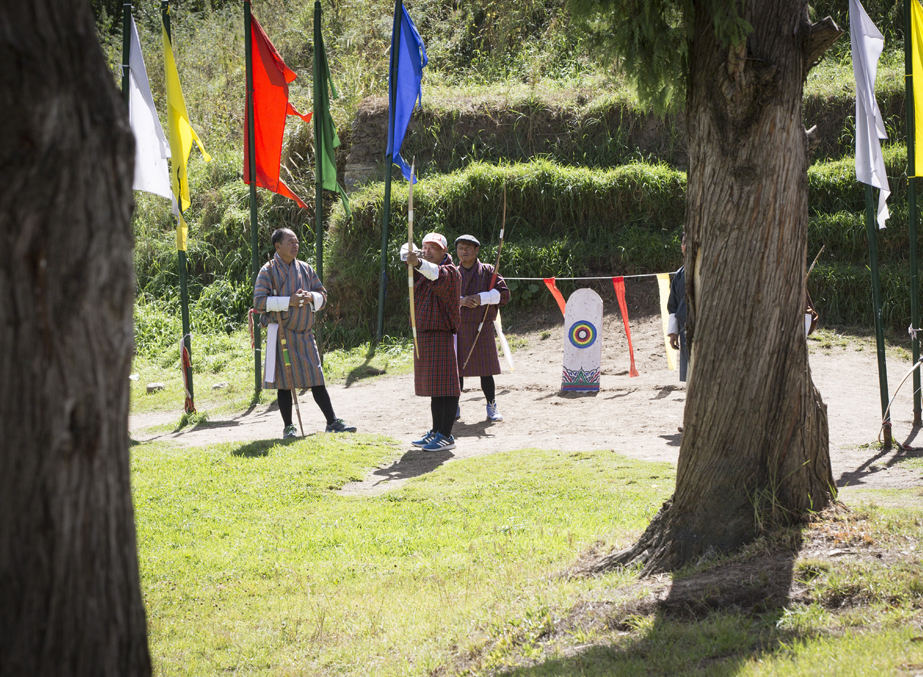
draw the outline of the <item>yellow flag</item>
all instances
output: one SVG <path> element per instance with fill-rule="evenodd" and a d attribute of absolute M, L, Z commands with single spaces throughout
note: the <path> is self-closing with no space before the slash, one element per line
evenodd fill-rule
<path fill-rule="evenodd" d="M 657 275 L 661 310 L 663 331 L 668 365 L 668 370 L 676 370 L 677 366 L 676 361 L 677 351 L 670 346 L 669 337 L 667 332 L 669 313 L 667 308 L 670 291 L 670 278 L 668 273 L 661 273 Z"/>
<path fill-rule="evenodd" d="M 189 207 L 190 201 L 187 170 L 187 162 L 194 139 L 206 161 L 211 159 L 205 150 L 198 136 L 191 126 L 182 91 L 170 41 L 165 28 L 162 29 L 168 110 L 169 141 L 170 145 L 172 170 L 171 175 L 172 190 L 182 212 Z"/>
<path fill-rule="evenodd" d="M 914 161 L 915 167 L 911 168 L 914 176 L 920 176 L 923 169 L 921 162 L 920 155 L 923 151 L 923 12 L 919 0 L 909 0 L 911 17 L 911 45 L 912 49 L 911 68 L 913 87 L 915 136 L 914 143 Z"/>

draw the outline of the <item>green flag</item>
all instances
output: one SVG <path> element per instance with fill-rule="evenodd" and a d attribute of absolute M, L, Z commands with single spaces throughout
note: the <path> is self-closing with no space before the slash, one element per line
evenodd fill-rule
<path fill-rule="evenodd" d="M 346 216 L 350 216 L 349 201 L 343 188 L 337 183 L 336 176 L 335 150 L 340 144 L 329 109 L 329 97 L 338 98 L 337 92 L 331 80 L 325 47 L 320 29 L 321 9 L 320 2 L 316 1 L 314 21 L 314 62 L 313 85 L 315 135 L 316 175 L 321 177 L 321 184 L 324 189 L 339 192 Z"/>

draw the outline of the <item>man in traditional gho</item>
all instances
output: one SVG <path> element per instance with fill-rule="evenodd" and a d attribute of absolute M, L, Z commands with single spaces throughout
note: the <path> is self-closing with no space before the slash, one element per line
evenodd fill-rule
<path fill-rule="evenodd" d="M 422 252 L 408 251 L 406 243 L 402 248 L 400 257 L 414 267 L 414 302 L 420 356 L 414 356 L 415 395 L 431 398 L 432 427 L 421 439 L 411 442 L 425 451 L 447 451 L 456 447 L 452 431 L 460 393 L 455 338 L 459 325 L 460 274 L 447 250 L 447 240 L 442 234 L 430 233 L 423 238 Z"/>
<path fill-rule="evenodd" d="M 510 300 L 510 292 L 502 277 L 498 276 L 492 288 L 491 279 L 494 272 L 494 266 L 480 262 L 478 258 L 480 243 L 473 235 L 463 235 L 455 239 L 461 277 L 460 324 L 458 335 L 458 355 L 460 370 L 459 385 L 464 390 L 464 377 L 480 377 L 481 388 L 486 398 L 486 411 L 488 419 L 494 422 L 503 421 L 495 397 L 496 390 L 494 376 L 501 373 L 493 326 L 499 307 L 504 305 Z M 478 337 L 478 328 L 483 322 L 483 327 Z M 485 306 L 489 307 L 485 320 Z M 460 418 L 460 408 L 455 417 Z"/>
<path fill-rule="evenodd" d="M 685 326 L 687 318 L 687 311 L 685 293 L 685 281 L 684 266 L 681 266 L 676 272 L 671 283 L 670 292 L 667 305 L 667 309 L 669 314 L 667 331 L 671 347 L 680 351 L 679 377 L 680 381 L 686 381 L 688 358 L 688 348 L 686 342 Z M 685 232 L 682 233 L 681 252 L 685 256 Z"/>
<path fill-rule="evenodd" d="M 299 242 L 294 232 L 285 227 L 272 232 L 271 240 L 276 252 L 272 260 L 263 265 L 258 275 L 254 293 L 254 308 L 261 313 L 261 324 L 268 326 L 264 381 L 263 388 L 277 390 L 277 400 L 284 425 L 283 438 L 297 437 L 297 431 L 292 422 L 292 388 L 311 388 L 313 397 L 326 419 L 325 433 L 356 432 L 356 428 L 336 417 L 325 384 L 321 362 L 313 330 L 315 315 L 326 303 L 327 292 L 313 269 L 305 262 L 297 260 Z M 286 341 L 291 363 L 290 370 L 285 364 L 282 351 L 282 338 Z"/>

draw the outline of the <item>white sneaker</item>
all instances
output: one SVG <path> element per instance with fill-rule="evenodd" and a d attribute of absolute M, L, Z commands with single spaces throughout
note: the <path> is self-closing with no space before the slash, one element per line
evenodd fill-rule
<path fill-rule="evenodd" d="M 493 422 L 499 422 L 503 421 L 503 416 L 499 413 L 497 405 L 495 400 L 491 402 L 488 402 L 486 407 L 487 411 L 487 415 L 489 419 Z"/>

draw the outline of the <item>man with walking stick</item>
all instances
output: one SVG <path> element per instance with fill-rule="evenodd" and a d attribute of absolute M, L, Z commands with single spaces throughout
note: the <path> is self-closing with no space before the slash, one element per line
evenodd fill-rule
<path fill-rule="evenodd" d="M 272 233 L 271 240 L 276 252 L 272 260 L 264 265 L 258 274 L 254 293 L 254 308 L 261 313 L 261 324 L 268 325 L 264 383 L 266 389 L 277 389 L 277 399 L 284 425 L 283 438 L 297 437 L 297 431 L 292 422 L 292 405 L 294 400 L 300 426 L 301 418 L 296 389 L 310 387 L 315 401 L 326 418 L 326 433 L 356 432 L 356 428 L 336 417 L 325 384 L 321 362 L 313 330 L 315 315 L 326 302 L 327 293 L 316 273 L 306 262 L 297 260 L 299 243 L 294 231 L 281 227 Z"/>
<path fill-rule="evenodd" d="M 480 377 L 481 388 L 486 398 L 486 411 L 488 419 L 495 423 L 503 420 L 496 403 L 494 375 L 500 374 L 501 370 L 494 334 L 491 328 L 499 307 L 504 305 L 510 300 L 510 292 L 503 278 L 498 275 L 495 267 L 481 262 L 478 258 L 480 243 L 473 235 L 462 235 L 455 240 L 461 276 L 460 323 L 458 334 L 458 353 L 461 366 L 459 373 L 460 390 L 464 388 L 464 377 Z M 455 416 L 460 418 L 460 408 Z"/>

